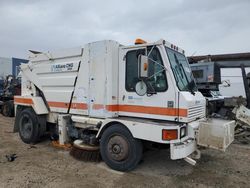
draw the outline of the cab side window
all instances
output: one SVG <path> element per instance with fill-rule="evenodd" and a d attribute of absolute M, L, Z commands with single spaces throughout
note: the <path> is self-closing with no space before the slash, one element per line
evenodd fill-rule
<path fill-rule="evenodd" d="M 125 87 L 126 85 L 126 90 L 131 92 L 134 91 L 135 91 L 135 86 L 138 81 L 140 81 L 138 77 L 138 59 L 137 50 L 133 50 L 135 51 L 131 51 L 127 52 L 126 57 L 126 82 Z"/>
<path fill-rule="evenodd" d="M 153 87 L 156 92 L 163 92 L 167 90 L 167 81 L 165 72 L 161 56 L 158 49 L 154 48 L 151 52 L 149 58 L 150 59 L 149 66 L 149 73 L 148 77 L 145 81 Z M 125 87 L 126 85 L 126 90 L 130 92 L 135 92 L 135 87 L 136 83 L 141 80 L 138 77 L 138 57 L 140 54 L 145 55 L 145 50 L 135 50 L 127 52 L 126 57 L 126 82 Z M 151 47 L 147 49 L 149 53 L 150 51 L 152 47 Z"/>

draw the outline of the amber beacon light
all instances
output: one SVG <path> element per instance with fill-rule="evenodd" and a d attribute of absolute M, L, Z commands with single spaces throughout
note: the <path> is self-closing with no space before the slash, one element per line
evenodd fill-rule
<path fill-rule="evenodd" d="M 135 45 L 139 44 L 143 44 L 148 43 L 144 40 L 139 38 L 135 40 Z"/>

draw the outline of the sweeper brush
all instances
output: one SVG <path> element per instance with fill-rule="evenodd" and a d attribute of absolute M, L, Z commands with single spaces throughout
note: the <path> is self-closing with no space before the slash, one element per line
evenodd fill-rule
<path fill-rule="evenodd" d="M 101 157 L 100 153 L 99 146 L 94 146 L 83 143 L 83 141 L 81 140 L 75 140 L 71 149 L 70 154 L 73 157 L 78 160 L 85 161 L 97 162 L 101 161 Z"/>

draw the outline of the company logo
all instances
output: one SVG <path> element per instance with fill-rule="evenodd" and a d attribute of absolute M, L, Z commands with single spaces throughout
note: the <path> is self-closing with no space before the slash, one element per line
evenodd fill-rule
<path fill-rule="evenodd" d="M 69 63 L 65 64 L 55 64 L 51 66 L 51 71 L 54 72 L 58 72 L 69 71 L 73 69 L 74 65 L 73 63 Z"/>

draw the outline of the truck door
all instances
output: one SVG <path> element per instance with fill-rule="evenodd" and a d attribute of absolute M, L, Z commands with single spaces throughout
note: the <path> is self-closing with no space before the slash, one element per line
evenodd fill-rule
<path fill-rule="evenodd" d="M 105 117 L 106 94 L 106 84 L 107 80 L 106 75 L 106 56 L 107 51 L 106 50 L 106 45 L 107 44 L 99 42 L 101 43 L 91 43 L 89 46 L 89 105 L 88 103 L 89 116 L 94 117 Z"/>
<path fill-rule="evenodd" d="M 176 120 L 177 117 L 176 96 L 175 90 L 171 81 L 169 72 L 163 62 L 163 60 L 166 61 L 166 56 L 164 57 L 165 52 L 156 46 L 152 47 L 153 46 L 145 48 L 131 49 L 121 49 L 120 52 L 119 59 L 121 63 L 119 65 L 119 116 L 125 116 L 138 117 L 155 119 L 170 120 Z M 148 72 L 148 77 L 145 81 L 147 88 L 148 92 L 144 95 L 140 96 L 140 93 L 136 92 L 136 85 L 140 80 L 138 74 L 139 67 L 138 64 L 138 58 L 140 54 L 145 55 L 145 54 L 149 55 Z M 145 89 L 143 85 L 141 87 L 143 93 Z"/>

